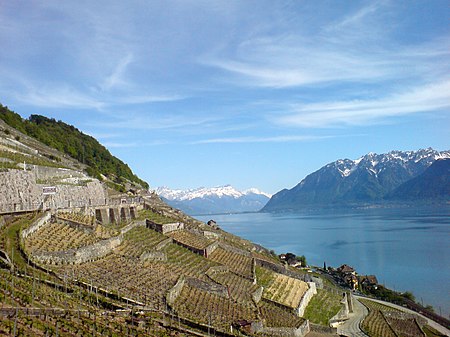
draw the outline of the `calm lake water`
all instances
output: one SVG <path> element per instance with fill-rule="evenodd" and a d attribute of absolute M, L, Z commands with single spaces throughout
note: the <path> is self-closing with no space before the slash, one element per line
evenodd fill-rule
<path fill-rule="evenodd" d="M 359 274 L 375 274 L 381 284 L 398 291 L 412 291 L 417 301 L 433 305 L 437 313 L 441 312 L 443 316 L 448 317 L 450 312 L 450 207 L 429 208 L 377 209 L 362 210 L 290 213 L 258 213 L 194 216 L 200 220 L 207 221 L 213 218 L 222 229 L 274 250 L 278 254 L 285 252 L 291 252 L 297 255 L 305 255 L 309 264 L 323 267 L 324 260 L 328 266 L 337 267 L 345 263 L 354 267 Z"/>

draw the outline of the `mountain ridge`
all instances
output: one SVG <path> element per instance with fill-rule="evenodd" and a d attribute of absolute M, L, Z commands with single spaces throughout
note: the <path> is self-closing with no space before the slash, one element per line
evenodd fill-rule
<path fill-rule="evenodd" d="M 355 160 L 345 159 L 339 159 L 324 166 L 306 177 L 292 189 L 284 189 L 273 195 L 262 211 L 271 211 L 292 209 L 308 207 L 334 207 L 347 206 L 377 202 L 384 202 L 384 198 L 397 187 L 424 172 L 435 160 L 450 158 L 450 151 L 437 151 L 430 148 L 413 151 L 393 151 L 383 154 L 369 153 Z"/>
<path fill-rule="evenodd" d="M 243 191 L 239 191 L 230 185 L 226 185 L 208 188 L 202 187 L 194 189 L 184 190 L 179 189 L 175 190 L 165 187 L 160 187 L 156 189 L 156 193 L 162 197 L 167 203 L 174 207 L 179 208 L 189 214 L 202 214 L 227 213 L 257 211 L 263 207 L 270 198 L 270 195 L 255 188 L 251 188 Z"/>

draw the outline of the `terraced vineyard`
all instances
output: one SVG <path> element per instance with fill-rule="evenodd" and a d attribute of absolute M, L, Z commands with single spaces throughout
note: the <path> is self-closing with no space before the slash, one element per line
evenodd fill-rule
<path fill-rule="evenodd" d="M 217 273 L 210 276 L 214 281 L 227 287 L 229 292 L 232 299 L 239 302 L 252 302 L 252 294 L 260 288 L 259 286 L 254 284 L 250 281 L 234 274 L 229 272 L 227 273 Z"/>
<path fill-rule="evenodd" d="M 0 336 L 58 336 L 63 337 L 86 336 L 134 336 L 138 337 L 151 336 L 169 336 L 168 331 L 151 319 L 159 316 L 145 316 L 139 319 L 135 318 L 135 322 L 122 315 L 109 311 L 107 316 L 97 309 L 97 303 L 105 303 L 105 299 L 100 295 L 94 295 L 87 290 L 80 288 L 70 288 L 70 292 L 62 285 L 56 288 L 45 282 L 54 282 L 53 278 L 36 272 L 35 279 L 31 276 L 25 277 L 20 277 L 0 268 L 0 300 L 2 304 L 0 310 Z M 187 333 L 178 334 L 172 332 L 171 336 L 191 336 Z M 136 321 L 144 323 L 138 325 Z"/>
<path fill-rule="evenodd" d="M 264 289 L 263 296 L 268 299 L 282 304 L 292 308 L 297 308 L 303 296 L 309 288 L 308 284 L 306 282 L 284 275 L 276 273 L 272 273 L 272 280 L 267 288 Z"/>
<path fill-rule="evenodd" d="M 306 319 L 298 317 L 291 312 L 279 307 L 273 303 L 263 300 L 259 304 L 261 314 L 261 318 L 265 321 L 267 326 L 274 327 L 291 327 L 296 328 L 300 326 Z"/>
<path fill-rule="evenodd" d="M 362 326 L 364 330 L 370 333 L 380 333 L 379 337 L 388 337 L 392 335 L 391 331 L 395 333 L 395 335 L 403 337 L 425 337 L 426 335 L 423 328 L 425 322 L 417 316 L 403 313 L 399 310 L 370 300 L 362 299 L 360 300 L 369 310 L 369 314 L 363 322 Z M 429 329 L 425 329 L 425 331 L 430 331 Z"/>
<path fill-rule="evenodd" d="M 218 264 L 197 254 L 192 253 L 192 252 L 185 248 L 175 244 L 169 244 L 163 250 L 166 254 L 168 259 L 166 263 L 167 267 L 175 274 L 189 276 L 205 280 L 206 276 L 205 274 L 208 269 L 214 266 L 217 266 Z"/>
<path fill-rule="evenodd" d="M 390 337 L 398 337 L 397 335 L 387 322 L 380 310 L 371 310 L 367 316 L 362 323 L 362 328 L 369 336 Z"/>
<path fill-rule="evenodd" d="M 89 226 L 93 226 L 95 222 L 95 217 L 86 215 L 84 214 L 72 212 L 58 212 L 56 217 L 63 219 L 75 222 Z"/>
<path fill-rule="evenodd" d="M 124 238 L 124 242 L 115 250 L 116 254 L 137 258 L 141 256 L 145 252 L 153 250 L 158 244 L 167 239 L 167 237 L 157 232 L 147 228 L 143 226 L 137 226 L 125 233 Z"/>
<path fill-rule="evenodd" d="M 369 310 L 377 310 L 385 312 L 400 312 L 399 310 L 393 307 L 384 305 L 378 302 L 373 301 L 366 299 L 359 299 L 359 301 L 365 305 Z"/>
<path fill-rule="evenodd" d="M 158 263 L 150 264 L 145 264 L 138 259 L 126 258 L 113 254 L 105 258 L 94 262 L 74 266 L 67 270 L 71 276 L 86 283 L 95 285 L 119 296 L 129 298 L 135 301 L 140 302 L 157 309 L 164 309 L 164 298 L 167 291 L 174 286 L 179 276 L 174 273 L 164 264 Z"/>
<path fill-rule="evenodd" d="M 425 333 L 422 330 L 415 319 L 402 319 L 386 313 L 384 315 L 387 321 L 395 332 L 400 336 L 411 337 L 426 337 Z"/>
<path fill-rule="evenodd" d="M 228 267 L 230 270 L 240 276 L 242 276 L 248 279 L 253 279 L 253 262 L 252 258 L 239 254 L 234 252 L 228 251 L 220 247 L 218 247 L 208 258 Z"/>
<path fill-rule="evenodd" d="M 213 242 L 205 237 L 197 234 L 195 234 L 185 230 L 181 230 L 179 231 L 175 231 L 167 234 L 175 240 L 185 245 L 196 248 L 197 249 L 204 249 Z"/>
<path fill-rule="evenodd" d="M 237 303 L 229 299 L 192 287 L 185 285 L 175 303 L 174 308 L 178 314 L 200 324 L 211 325 L 222 331 L 230 332 L 230 325 L 240 320 L 256 321 L 258 316 L 257 308 L 254 304 L 250 303 L 245 304 L 241 303 Z"/>
<path fill-rule="evenodd" d="M 49 252 L 60 251 L 85 246 L 93 243 L 97 240 L 96 236 L 85 231 L 74 228 L 66 224 L 56 223 L 50 223 L 43 227 L 42 227 L 36 232 L 29 236 L 25 242 L 25 247 L 28 252 L 33 252 L 44 251 Z"/>

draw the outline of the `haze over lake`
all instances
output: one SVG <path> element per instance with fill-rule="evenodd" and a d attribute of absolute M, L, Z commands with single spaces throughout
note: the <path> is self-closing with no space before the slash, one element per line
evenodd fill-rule
<path fill-rule="evenodd" d="M 381 284 L 399 291 L 412 291 L 417 301 L 433 305 L 436 312 L 448 317 L 450 310 L 450 247 L 449 243 L 450 225 L 450 207 L 442 207 L 350 210 L 318 211 L 308 211 L 293 213 L 256 213 L 198 216 L 194 216 L 205 222 L 213 218 L 222 229 L 274 250 L 279 254 L 285 252 L 292 252 L 298 255 L 305 255 L 310 265 L 323 266 L 324 261 L 330 266 L 337 267 L 345 263 L 354 267 L 359 274 L 375 274 Z"/>

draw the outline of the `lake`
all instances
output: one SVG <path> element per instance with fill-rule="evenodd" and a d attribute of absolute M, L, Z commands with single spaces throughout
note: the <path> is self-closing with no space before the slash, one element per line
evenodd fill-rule
<path fill-rule="evenodd" d="M 425 208 L 371 209 L 344 211 L 333 211 L 286 213 L 253 213 L 218 215 L 194 216 L 201 221 L 215 220 L 222 229 L 274 250 L 278 254 L 288 252 L 306 256 L 308 264 L 322 267 L 324 262 L 329 266 L 337 267 L 345 263 L 355 268 L 359 274 L 375 274 L 381 284 L 398 291 L 412 291 L 418 302 L 433 305 L 436 312 L 448 318 L 450 311 L 450 206 L 435 208 L 431 207 Z"/>

